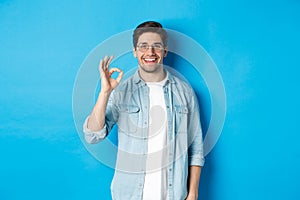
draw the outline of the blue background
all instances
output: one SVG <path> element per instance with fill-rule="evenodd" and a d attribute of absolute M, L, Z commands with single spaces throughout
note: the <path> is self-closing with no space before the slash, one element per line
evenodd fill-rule
<path fill-rule="evenodd" d="M 179 0 L 155 1 L 94 1 L 41 1 L 1 0 L 0 5 L 0 157 L 0 199 L 7 200 L 14 199 L 110 199 L 110 182 L 113 175 L 113 169 L 106 167 L 89 154 L 77 134 L 72 115 L 72 91 L 77 72 L 84 59 L 94 47 L 112 35 L 133 28 L 141 22 L 149 19 L 160 21 L 165 27 L 179 31 L 193 38 L 204 47 L 216 64 L 223 78 L 227 97 L 227 111 L 224 129 L 216 146 L 206 158 L 206 164 L 202 173 L 199 199 L 211 200 L 290 199 L 300 199 L 299 186 L 300 175 L 299 160 L 300 154 L 298 142 L 300 138 L 299 131 L 299 86 L 300 2 L 296 0 L 274 1 L 250 1 L 192 0 L 184 2 Z"/>

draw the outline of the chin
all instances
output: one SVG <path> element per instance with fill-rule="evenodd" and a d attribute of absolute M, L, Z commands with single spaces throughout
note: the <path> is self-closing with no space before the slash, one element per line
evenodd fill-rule
<path fill-rule="evenodd" d="M 154 64 L 143 64 L 141 67 L 142 70 L 148 73 L 150 73 L 157 72 L 160 68 L 161 64 L 156 63 Z"/>

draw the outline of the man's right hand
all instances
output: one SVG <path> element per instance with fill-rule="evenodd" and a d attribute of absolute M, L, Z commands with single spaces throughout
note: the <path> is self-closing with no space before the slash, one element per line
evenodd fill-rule
<path fill-rule="evenodd" d="M 113 56 L 107 57 L 109 56 L 106 56 L 100 61 L 99 68 L 101 80 L 101 90 L 98 96 L 97 102 L 96 103 L 89 117 L 87 124 L 87 128 L 88 128 L 92 131 L 98 131 L 103 128 L 103 127 L 105 123 L 105 113 L 109 97 L 111 93 L 117 86 L 120 82 L 122 78 L 123 75 L 123 71 L 117 68 L 113 68 L 109 69 L 109 66 L 113 58 Z M 119 73 L 118 78 L 114 79 L 111 77 L 114 72 L 118 72 Z"/>
<path fill-rule="evenodd" d="M 118 68 L 113 68 L 109 69 L 109 66 L 113 58 L 113 56 L 106 56 L 102 59 L 101 60 L 99 66 L 100 75 L 101 79 L 101 93 L 103 93 L 110 94 L 117 86 L 120 82 L 122 78 L 123 74 L 123 71 Z M 118 72 L 119 74 L 117 78 L 115 79 L 114 79 L 111 77 L 114 72 Z"/>

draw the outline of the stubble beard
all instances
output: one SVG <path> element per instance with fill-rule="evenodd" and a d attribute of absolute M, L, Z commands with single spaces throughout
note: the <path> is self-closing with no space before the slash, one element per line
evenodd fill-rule
<path fill-rule="evenodd" d="M 161 64 L 155 64 L 154 63 L 155 67 L 150 67 L 150 68 L 144 65 L 140 65 L 140 69 L 143 71 L 147 73 L 154 73 L 158 72 L 163 68 L 163 64 L 159 63 Z"/>

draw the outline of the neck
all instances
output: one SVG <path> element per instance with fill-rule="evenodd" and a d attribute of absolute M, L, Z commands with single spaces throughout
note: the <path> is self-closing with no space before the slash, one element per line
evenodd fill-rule
<path fill-rule="evenodd" d="M 162 81 L 166 77 L 166 73 L 164 69 L 162 67 L 161 69 L 154 72 L 148 72 L 140 68 L 139 70 L 139 74 L 142 80 L 144 80 L 146 82 L 158 82 Z"/>

